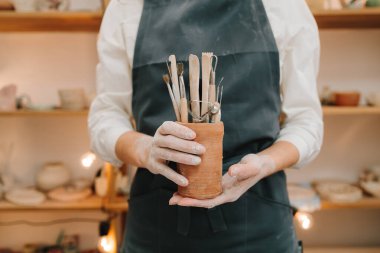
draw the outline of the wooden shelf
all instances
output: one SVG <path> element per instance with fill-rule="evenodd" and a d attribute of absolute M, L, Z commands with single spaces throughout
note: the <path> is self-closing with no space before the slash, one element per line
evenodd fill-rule
<path fill-rule="evenodd" d="M 68 31 L 72 32 L 79 31 L 97 32 L 99 30 L 102 18 L 102 12 L 47 12 L 25 13 L 20 13 L 8 11 L 0 11 L 0 32 L 22 32 L 45 31 Z M 364 9 L 358 10 L 353 9 L 335 10 L 314 10 L 313 12 L 320 29 L 330 29 L 353 28 L 357 29 L 368 28 L 380 28 L 380 8 L 368 8 Z"/>
<path fill-rule="evenodd" d="M 27 110 L 7 111 L 0 111 L 0 117 L 5 117 L 30 116 L 87 116 L 88 114 L 88 110 L 77 110 L 79 111 L 73 110 L 60 110 L 56 109 L 58 110 Z"/>
<path fill-rule="evenodd" d="M 320 29 L 331 29 L 352 28 L 357 29 L 380 28 L 380 8 L 374 8 L 368 8 L 356 10 L 355 9 L 333 10 L 314 10 L 313 13 L 316 20 Z"/>
<path fill-rule="evenodd" d="M 47 12 L 25 13 L 21 13 L 2 11 L 0 13 L 0 32 L 17 32 L 50 31 L 68 31 L 73 32 L 78 31 L 98 32 L 99 30 L 102 18 L 102 13 L 98 12 Z"/>
<path fill-rule="evenodd" d="M 357 107 L 348 107 L 328 106 L 324 106 L 323 108 L 323 112 L 325 116 L 330 115 L 380 115 L 380 107 L 371 107 L 367 106 Z"/>
<path fill-rule="evenodd" d="M 375 198 L 365 197 L 359 201 L 352 203 L 334 203 L 329 201 L 323 200 L 322 199 L 321 205 L 321 210 L 342 209 L 380 209 L 380 200 L 379 198 Z"/>
<path fill-rule="evenodd" d="M 62 202 L 50 200 L 46 200 L 43 204 L 32 206 L 25 206 L 13 204 L 7 201 L 0 201 L 0 211 L 49 211 L 82 210 L 99 210 L 103 209 L 118 212 L 123 212 L 128 210 L 128 203 L 124 197 L 118 197 L 111 203 L 106 203 L 102 198 L 95 196 L 76 202 Z"/>
<path fill-rule="evenodd" d="M 380 252 L 380 248 L 307 248 L 303 251 L 306 253 L 378 253 Z"/>
<path fill-rule="evenodd" d="M 126 212 L 128 209 L 128 202 L 126 197 L 117 197 L 112 201 L 110 202 L 105 204 L 105 209 L 117 212 Z"/>

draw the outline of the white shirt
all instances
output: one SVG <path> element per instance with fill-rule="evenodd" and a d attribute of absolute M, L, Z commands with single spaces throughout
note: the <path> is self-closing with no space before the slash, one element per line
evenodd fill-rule
<path fill-rule="evenodd" d="M 264 5 L 278 46 L 280 57 L 282 110 L 287 116 L 286 120 L 282 127 L 277 141 L 287 141 L 295 145 L 300 155 L 299 162 L 293 167 L 300 168 L 315 158 L 321 147 L 323 136 L 323 129 L 322 112 L 317 90 L 316 79 L 318 73 L 320 48 L 318 29 L 314 19 L 304 0 L 289 0 L 285 1 L 271 0 L 263 0 Z M 115 146 L 119 137 L 126 132 L 133 130 L 130 119 L 132 112 L 132 68 L 135 43 L 143 7 L 143 0 L 112 0 L 105 14 L 99 35 L 98 46 L 99 63 L 97 67 L 97 96 L 94 100 L 91 107 L 88 121 L 91 139 L 91 147 L 101 158 L 117 166 L 122 164 L 115 154 Z"/>

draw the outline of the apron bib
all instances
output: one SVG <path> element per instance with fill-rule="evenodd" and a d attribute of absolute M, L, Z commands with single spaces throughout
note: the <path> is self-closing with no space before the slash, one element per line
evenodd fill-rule
<path fill-rule="evenodd" d="M 223 76 L 224 91 L 222 109 L 222 118 L 225 128 L 223 151 L 223 172 L 225 173 L 231 165 L 239 162 L 244 155 L 251 153 L 257 153 L 273 144 L 280 130 L 279 119 L 281 106 L 279 80 L 279 54 L 267 15 L 261 0 L 145 0 L 135 48 L 133 68 L 133 94 L 132 107 L 138 131 L 153 136 L 157 129 L 164 121 L 176 119 L 166 87 L 162 80 L 162 75 L 167 72 L 166 61 L 169 55 L 176 54 L 177 60 L 185 63 L 185 70 L 188 70 L 188 57 L 190 53 L 200 56 L 202 52 L 214 52 L 218 57 L 217 82 Z M 191 253 L 221 253 L 226 252 L 243 253 L 297 253 L 296 241 L 291 210 L 286 189 L 286 179 L 283 171 L 262 180 L 245 193 L 239 200 L 210 209 L 169 206 L 168 201 L 177 188 L 175 184 L 160 175 L 154 175 L 144 168 L 139 168 L 132 185 L 127 216 L 126 234 L 122 252 L 135 253 Z M 171 168 L 176 169 L 176 164 L 170 163 Z M 188 73 L 183 77 L 188 81 Z"/>

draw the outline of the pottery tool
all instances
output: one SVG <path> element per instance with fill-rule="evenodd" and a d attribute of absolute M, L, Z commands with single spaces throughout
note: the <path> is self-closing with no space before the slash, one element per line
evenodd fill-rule
<path fill-rule="evenodd" d="M 177 121 L 180 121 L 181 119 L 177 103 L 176 102 L 173 92 L 170 85 L 170 78 L 168 74 L 164 74 L 166 75 L 163 75 L 163 79 L 165 83 L 167 86 L 168 90 L 172 103 L 175 113 Z"/>
<path fill-rule="evenodd" d="M 224 79 L 224 77 L 222 77 L 222 78 L 217 86 L 216 91 L 216 101 L 211 111 L 212 117 L 211 116 L 211 121 L 212 123 L 216 123 L 221 121 L 221 107 L 223 92 L 223 87 L 221 84 Z"/>
<path fill-rule="evenodd" d="M 214 67 L 212 67 L 210 78 L 209 95 L 209 101 L 213 107 L 214 103 L 215 105 L 216 99 L 216 94 L 215 77 L 216 76 L 215 74 L 218 60 L 217 56 L 213 55 L 212 58 L 213 59 L 215 59 L 215 63 Z M 211 63 L 212 65 L 212 62 Z"/>
<path fill-rule="evenodd" d="M 177 66 L 178 73 L 179 77 L 180 87 L 180 108 L 181 122 L 184 123 L 188 123 L 188 110 L 187 105 L 186 90 L 183 77 L 184 67 L 183 63 L 178 63 Z"/>
<path fill-rule="evenodd" d="M 175 55 L 171 55 L 169 56 L 170 68 L 171 69 L 170 73 L 172 81 L 172 83 L 173 89 L 172 87 L 174 97 L 178 108 L 180 107 L 180 97 L 179 84 L 177 72 L 177 68 L 176 59 Z"/>
<path fill-rule="evenodd" d="M 192 54 L 189 57 L 189 68 L 190 88 L 190 93 L 191 109 L 193 116 L 193 121 L 194 123 L 194 118 L 196 119 L 200 118 L 200 114 L 199 95 L 199 77 L 200 75 L 199 70 L 200 72 L 199 60 L 197 56 Z"/>
<path fill-rule="evenodd" d="M 208 112 L 209 92 L 210 79 L 212 64 L 212 59 L 213 53 L 207 52 L 206 53 L 202 53 L 202 98 L 201 113 L 202 115 Z"/>

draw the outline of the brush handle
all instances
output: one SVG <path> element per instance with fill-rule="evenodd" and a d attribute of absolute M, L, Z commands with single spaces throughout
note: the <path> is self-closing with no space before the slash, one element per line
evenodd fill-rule
<path fill-rule="evenodd" d="M 180 121 L 181 117 L 180 118 L 180 113 L 176 102 L 174 96 L 173 92 L 169 84 L 167 83 L 166 83 L 169 93 L 172 103 L 175 113 L 177 121 Z"/>
<path fill-rule="evenodd" d="M 190 89 L 191 110 L 194 116 L 198 118 L 200 117 L 200 106 L 198 100 L 199 102 L 199 85 L 200 69 L 199 58 L 195 55 L 190 54 L 189 59 L 189 68 L 190 88 Z"/>
<path fill-rule="evenodd" d="M 169 58 L 169 60 L 171 64 L 171 75 L 173 90 L 173 94 L 178 108 L 180 105 L 180 91 L 178 78 L 177 67 L 176 59 L 175 55 L 170 55 Z"/>
<path fill-rule="evenodd" d="M 185 98 L 181 98 L 180 111 L 181 109 L 181 122 L 184 123 L 188 123 L 188 114 L 187 99 Z"/>

